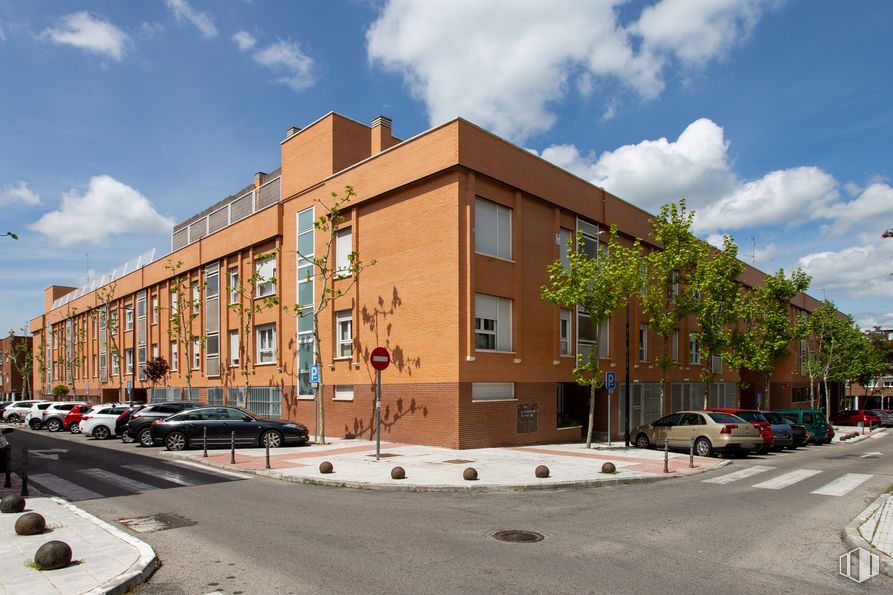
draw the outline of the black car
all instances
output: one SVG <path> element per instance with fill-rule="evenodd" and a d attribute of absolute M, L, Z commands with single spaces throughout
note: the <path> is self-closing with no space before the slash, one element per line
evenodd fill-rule
<path fill-rule="evenodd" d="M 188 409 L 194 409 L 202 407 L 199 403 L 181 401 L 179 402 L 169 402 L 150 404 L 132 414 L 127 424 L 125 433 L 121 435 L 124 442 L 136 440 L 142 446 L 149 447 L 153 446 L 152 438 L 149 429 L 154 420 L 165 418 L 182 412 Z"/>
<path fill-rule="evenodd" d="M 124 443 L 133 443 L 136 439 L 128 434 L 126 431 L 126 427 L 133 415 L 147 406 L 144 404 L 135 404 L 117 418 L 116 423 L 115 434 L 121 436 Z"/>
<path fill-rule="evenodd" d="M 206 407 L 181 413 L 153 423 L 151 427 L 151 437 L 155 445 L 163 445 L 169 450 L 182 450 L 191 446 L 201 447 L 206 436 L 208 446 L 229 445 L 234 434 L 235 443 L 242 446 L 265 446 L 276 447 L 288 445 L 302 445 L 308 442 L 308 430 L 304 425 L 293 422 L 272 420 L 259 417 L 241 409 L 230 407 Z"/>

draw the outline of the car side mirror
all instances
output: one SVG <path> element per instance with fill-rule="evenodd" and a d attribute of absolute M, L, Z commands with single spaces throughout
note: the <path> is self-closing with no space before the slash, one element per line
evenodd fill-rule
<path fill-rule="evenodd" d="M 243 416 L 242 421 L 247 422 L 252 422 L 253 420 L 251 417 L 247 416 Z"/>

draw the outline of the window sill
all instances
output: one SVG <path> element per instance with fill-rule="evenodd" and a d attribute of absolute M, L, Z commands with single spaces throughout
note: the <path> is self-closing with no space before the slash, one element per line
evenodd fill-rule
<path fill-rule="evenodd" d="M 484 256 L 508 263 L 515 264 L 516 262 L 515 260 L 502 257 L 486 253 L 475 251 L 476 255 Z"/>
<path fill-rule="evenodd" d="M 259 362 L 254 364 L 256 368 L 257 367 L 268 366 L 272 366 L 276 365 L 276 364 L 275 360 L 274 362 L 265 362 L 263 363 Z"/>
<path fill-rule="evenodd" d="M 472 399 L 472 403 L 490 403 L 511 402 L 515 402 L 519 399 L 515 398 L 508 399 L 492 399 L 476 400 Z"/>
<path fill-rule="evenodd" d="M 313 395 L 298 395 L 298 400 L 303 401 L 313 401 L 315 400 L 315 396 Z"/>
<path fill-rule="evenodd" d="M 353 398 L 349 399 L 343 398 L 332 398 L 333 402 L 353 402 L 354 400 Z"/>
<path fill-rule="evenodd" d="M 476 354 L 477 353 L 481 353 L 504 354 L 508 354 L 513 355 L 516 353 L 513 351 L 489 350 L 483 349 L 475 349 Z"/>
<path fill-rule="evenodd" d="M 348 361 L 352 360 L 352 355 L 348 356 L 345 356 L 333 358 L 333 361 Z"/>
<path fill-rule="evenodd" d="M 255 300 L 260 299 L 277 296 L 276 292 L 272 292 L 272 293 L 261 295 L 255 295 L 254 298 Z"/>

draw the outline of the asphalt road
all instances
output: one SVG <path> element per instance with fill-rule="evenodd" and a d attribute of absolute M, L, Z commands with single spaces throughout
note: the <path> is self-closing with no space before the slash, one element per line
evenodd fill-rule
<path fill-rule="evenodd" d="M 846 551 L 839 532 L 868 502 L 893 483 L 893 432 L 883 437 L 851 445 L 824 446 L 734 461 L 732 465 L 705 474 L 653 484 L 521 493 L 428 494 L 353 490 L 285 483 L 261 478 L 158 489 L 132 495 L 80 501 L 78 505 L 108 521 L 166 512 L 191 523 L 187 526 L 137 535 L 155 548 L 164 564 L 140 593 L 431 593 L 674 593 L 831 592 L 890 593 L 893 580 L 880 575 L 860 585 L 838 575 L 838 557 Z M 490 535 L 504 529 L 535 530 L 546 537 L 537 543 L 502 543 Z M 82 440 L 83 445 L 96 451 L 146 453 L 160 465 L 155 450 Z M 751 476 L 730 481 L 729 474 L 743 472 Z"/>

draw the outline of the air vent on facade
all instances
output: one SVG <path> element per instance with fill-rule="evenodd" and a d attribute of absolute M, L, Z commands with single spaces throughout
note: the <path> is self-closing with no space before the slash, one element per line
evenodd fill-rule
<path fill-rule="evenodd" d="M 291 127 L 287 130 L 286 135 L 286 139 L 287 139 L 293 136 L 298 133 L 301 129 L 297 127 Z"/>

